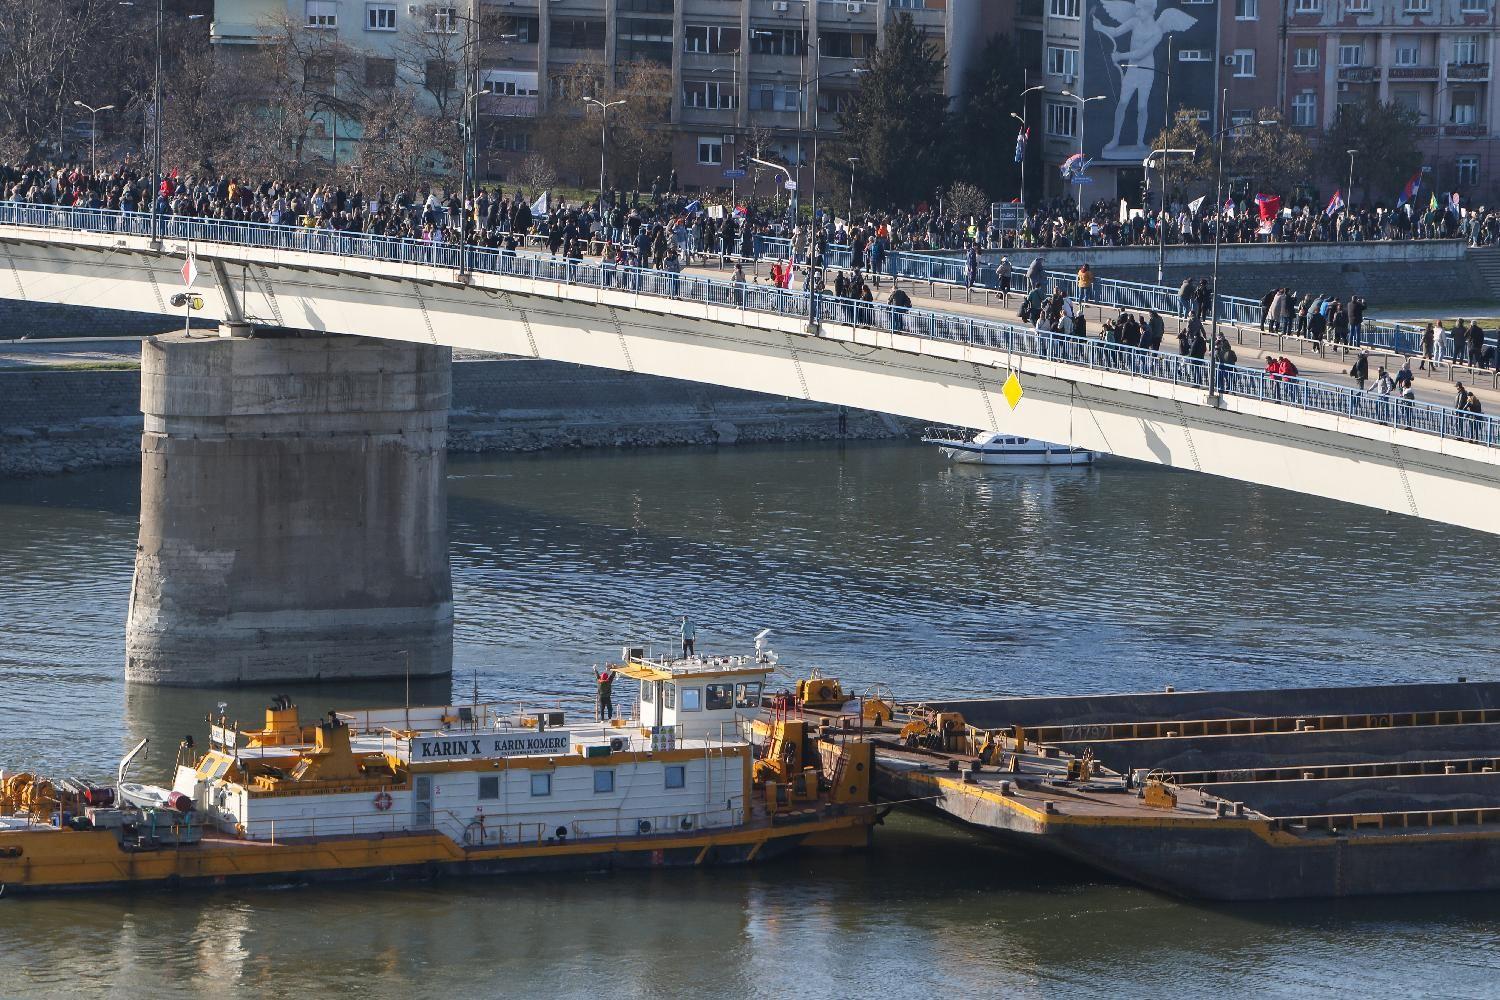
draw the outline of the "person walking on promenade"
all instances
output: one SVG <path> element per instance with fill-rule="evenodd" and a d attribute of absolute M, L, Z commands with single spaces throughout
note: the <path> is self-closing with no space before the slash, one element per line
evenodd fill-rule
<path fill-rule="evenodd" d="M 1484 356 L 1484 334 L 1477 321 L 1470 323 L 1467 333 L 1469 359 L 1471 366 L 1478 368 L 1485 367 Z"/>
<path fill-rule="evenodd" d="M 1348 308 L 1348 317 L 1350 340 L 1354 347 L 1362 347 L 1363 322 L 1367 304 L 1363 296 L 1353 295 Z"/>
<path fill-rule="evenodd" d="M 1184 319 L 1190 314 L 1194 296 L 1194 283 L 1190 277 L 1184 279 L 1178 291 L 1178 319 Z"/>
<path fill-rule="evenodd" d="M 1440 318 L 1432 326 L 1433 362 L 1433 370 L 1437 371 L 1445 356 L 1446 340 L 1446 333 Z"/>
<path fill-rule="evenodd" d="M 1093 291 L 1094 281 L 1093 272 L 1088 264 L 1084 263 L 1079 268 L 1077 274 L 1077 282 L 1079 293 L 1079 300 L 1084 303 L 1094 301 Z"/>
<path fill-rule="evenodd" d="M 976 246 L 972 243 L 968 248 L 966 255 L 965 280 L 966 288 L 971 289 L 978 282 L 979 266 L 979 260 Z"/>
<path fill-rule="evenodd" d="M 1422 356 L 1418 370 L 1427 370 L 1430 365 L 1434 372 L 1436 367 L 1432 360 L 1434 347 L 1433 346 L 1434 339 L 1433 324 L 1427 323 L 1421 335 L 1420 342 Z"/>
<path fill-rule="evenodd" d="M 1038 290 L 1042 288 L 1045 276 L 1044 271 L 1043 258 L 1039 256 L 1032 261 L 1027 270 L 1028 290 Z"/>
<path fill-rule="evenodd" d="M 1269 321 L 1274 331 L 1274 305 L 1278 293 L 1278 289 L 1272 288 L 1263 295 L 1260 306 L 1259 331 L 1265 332 Z"/>
<path fill-rule="evenodd" d="M 743 308 L 745 303 L 745 293 L 746 279 L 742 262 L 737 262 L 732 276 L 733 298 L 736 306 Z"/>
<path fill-rule="evenodd" d="M 1368 352 L 1361 350 L 1352 365 L 1349 373 L 1356 383 L 1359 391 L 1364 392 L 1369 376 L 1369 357 Z"/>
<path fill-rule="evenodd" d="M 1008 303 L 1008 296 L 1011 288 L 1012 266 L 1007 256 L 1002 256 L 996 268 L 997 286 L 1003 302 Z"/>
<path fill-rule="evenodd" d="M 904 316 L 911 307 L 911 299 L 903 289 L 895 288 L 889 296 L 888 302 L 892 308 L 891 312 L 893 332 L 899 333 L 904 332 Z"/>
<path fill-rule="evenodd" d="M 695 655 L 696 626 L 687 615 L 682 615 L 680 625 L 681 651 L 683 658 L 688 658 Z"/>

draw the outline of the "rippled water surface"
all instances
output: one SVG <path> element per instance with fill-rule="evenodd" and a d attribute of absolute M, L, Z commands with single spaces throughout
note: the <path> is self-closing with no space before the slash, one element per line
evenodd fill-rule
<path fill-rule="evenodd" d="M 1496 677 L 1496 541 L 1469 532 L 1202 477 L 1125 464 L 1043 472 L 952 468 L 920 445 L 858 445 L 584 453 L 455 461 L 450 468 L 450 517 L 458 630 L 454 686 L 460 697 L 587 700 L 588 668 L 629 639 L 663 640 L 683 610 L 700 621 L 700 648 L 739 650 L 768 625 L 787 665 L 825 667 L 856 689 L 885 681 L 901 696 L 1274 686 Z M 896 815 L 867 856 L 807 858 L 750 870 L 81 899 L 0 900 L 0 994 L 316 994 L 333 990 L 383 996 L 603 995 L 742 996 L 1220 995 L 1226 992 L 1500 996 L 1500 901 L 1490 896 L 1229 907 L 1191 905 L 1008 852 L 942 824 Z M 165 776 L 174 744 L 220 699 L 242 718 L 256 718 L 268 692 L 129 689 L 119 680 L 137 509 L 137 474 L 125 471 L 0 484 L 0 764 L 102 776 L 133 739 L 154 737 L 144 770 Z M 365 684 L 298 691 L 304 710 L 401 701 L 400 685 Z M 447 698 L 447 684 L 415 686 L 420 700 Z"/>

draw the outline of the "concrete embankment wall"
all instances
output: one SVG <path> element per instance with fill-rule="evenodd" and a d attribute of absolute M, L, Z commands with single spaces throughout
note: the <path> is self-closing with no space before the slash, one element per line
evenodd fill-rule
<path fill-rule="evenodd" d="M 602 447 L 834 439 L 841 435 L 838 407 L 699 384 L 545 361 L 509 359 L 453 364 L 453 406 L 448 427 L 450 452 L 512 451 L 564 447 Z M 66 370 L 0 371 L 0 476 L 25 476 L 138 464 L 142 426 L 139 371 Z M 843 435 L 853 438 L 899 437 L 910 429 L 904 422 L 879 414 L 852 410 L 844 414 Z"/>

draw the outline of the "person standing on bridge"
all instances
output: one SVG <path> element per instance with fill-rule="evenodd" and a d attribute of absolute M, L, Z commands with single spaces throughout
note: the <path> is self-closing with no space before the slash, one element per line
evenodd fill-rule
<path fill-rule="evenodd" d="M 1094 275 L 1089 265 L 1085 263 L 1079 267 L 1077 274 L 1077 282 L 1080 301 L 1085 303 L 1094 301 L 1093 289 L 1094 285 Z"/>
<path fill-rule="evenodd" d="M 1349 374 L 1354 380 L 1360 393 L 1364 391 L 1369 377 L 1369 356 L 1367 351 L 1361 350 L 1352 365 Z"/>

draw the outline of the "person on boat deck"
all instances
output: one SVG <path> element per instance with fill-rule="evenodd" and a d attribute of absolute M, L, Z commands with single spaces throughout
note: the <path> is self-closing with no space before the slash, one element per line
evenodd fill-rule
<path fill-rule="evenodd" d="M 596 699 L 596 721 L 607 721 L 613 718 L 612 686 L 617 674 L 606 664 L 603 668 L 595 672 L 595 680 L 597 688 Z"/>
<path fill-rule="evenodd" d="M 691 622 L 687 616 L 683 615 L 681 619 L 680 631 L 682 652 L 682 656 L 686 658 L 695 655 L 696 626 Z"/>

